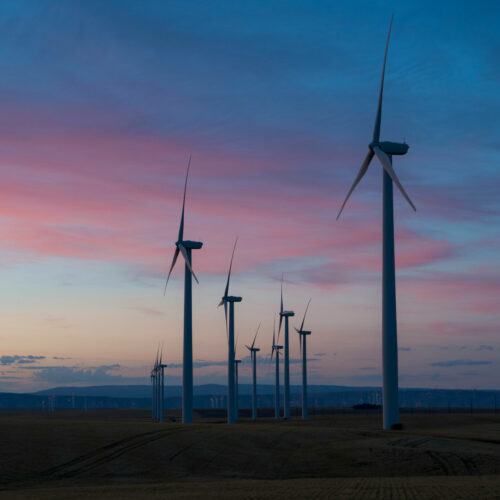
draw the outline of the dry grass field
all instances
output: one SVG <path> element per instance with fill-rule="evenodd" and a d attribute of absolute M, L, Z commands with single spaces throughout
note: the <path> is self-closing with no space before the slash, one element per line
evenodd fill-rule
<path fill-rule="evenodd" d="M 462 414 L 402 415 L 403 431 L 383 432 L 379 415 L 341 415 L 316 417 L 306 422 L 296 419 L 287 422 L 264 419 L 254 422 L 244 420 L 229 428 L 222 420 L 199 419 L 194 425 L 186 426 L 172 422 L 161 424 L 151 422 L 146 411 L 100 411 L 85 413 L 70 411 L 42 415 L 33 413 L 0 414 L 0 499 L 65 499 L 98 498 L 114 499 L 163 498 L 245 499 L 272 498 L 435 499 L 500 499 L 500 414 Z"/>

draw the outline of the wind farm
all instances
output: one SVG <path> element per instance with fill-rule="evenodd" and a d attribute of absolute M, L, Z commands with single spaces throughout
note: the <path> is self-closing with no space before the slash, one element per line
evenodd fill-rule
<path fill-rule="evenodd" d="M 500 42 L 498 7 L 489 3 L 399 4 L 395 12 L 378 0 L 373 5 L 229 2 L 184 4 L 180 2 L 28 2 L 1 5 L 0 150 L 0 241 L 2 306 L 0 344 L 0 498 L 445 498 L 497 498 L 500 478 L 499 302 L 498 229 L 498 72 L 494 53 Z"/>

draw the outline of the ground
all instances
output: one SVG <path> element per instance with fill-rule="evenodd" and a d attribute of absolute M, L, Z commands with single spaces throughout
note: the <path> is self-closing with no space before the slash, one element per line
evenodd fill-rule
<path fill-rule="evenodd" d="M 500 414 L 402 414 L 403 431 L 381 431 L 381 415 L 335 415 L 314 417 L 307 421 L 243 420 L 230 427 L 221 419 L 197 419 L 195 424 L 187 426 L 172 422 L 152 423 L 146 411 L 100 411 L 92 412 L 64 411 L 43 414 L 34 412 L 0 413 L 0 499 L 61 499 L 100 498 L 113 499 L 200 498 L 207 499 L 258 498 L 415 499 L 426 498 L 447 499 L 500 499 Z"/>

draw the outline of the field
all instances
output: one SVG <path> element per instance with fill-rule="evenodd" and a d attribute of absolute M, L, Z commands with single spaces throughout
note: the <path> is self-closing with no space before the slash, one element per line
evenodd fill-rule
<path fill-rule="evenodd" d="M 231 428 L 220 419 L 200 419 L 191 427 L 171 422 L 163 424 L 151 422 L 147 411 L 99 411 L 92 412 L 63 411 L 52 414 L 30 413 L 0 414 L 0 499 L 161 498 L 177 499 L 288 498 L 421 499 L 500 498 L 500 414 L 462 414 L 402 415 L 403 431 L 385 432 L 380 430 L 380 415 L 339 415 L 316 417 L 306 422 L 295 419 L 286 422 L 263 418 L 256 423 L 244 419 Z"/>

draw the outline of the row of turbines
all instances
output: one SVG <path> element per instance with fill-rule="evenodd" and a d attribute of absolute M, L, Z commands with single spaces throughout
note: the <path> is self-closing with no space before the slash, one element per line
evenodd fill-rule
<path fill-rule="evenodd" d="M 161 422 L 164 422 L 164 403 L 165 399 L 164 395 L 165 389 L 165 369 L 167 366 L 163 361 L 163 347 L 160 352 L 158 352 L 150 375 L 152 387 L 152 418 Z"/>
<path fill-rule="evenodd" d="M 417 210 L 401 184 L 393 168 L 392 161 L 394 155 L 405 155 L 410 147 L 406 144 L 380 140 L 383 92 L 386 62 L 393 19 L 392 15 L 387 38 L 373 135 L 364 161 L 336 217 L 339 218 L 350 196 L 367 171 L 372 160 L 375 155 L 382 166 L 383 186 L 382 204 L 383 208 L 383 225 L 382 316 L 382 361 L 383 383 L 383 429 L 394 429 L 399 427 L 397 335 L 396 295 L 394 245 L 393 184 L 395 184 L 413 209 Z M 182 423 L 193 423 L 193 365 L 192 342 L 192 277 L 198 283 L 192 264 L 192 251 L 202 249 L 202 243 L 184 239 L 184 223 L 186 191 L 191 159 L 190 157 L 185 182 L 180 226 L 174 255 L 165 285 L 165 290 L 179 254 L 183 256 L 185 267 L 184 296 L 183 376 L 182 399 Z M 234 311 L 235 304 L 242 301 L 242 297 L 229 295 L 229 283 L 236 242 L 231 259 L 225 292 L 219 305 L 223 305 L 226 317 L 226 327 L 228 342 L 228 423 L 234 423 L 236 419 L 235 386 Z M 290 417 L 289 366 L 289 318 L 294 316 L 294 312 L 283 310 L 283 298 L 281 302 L 279 335 L 284 320 L 284 346 L 279 345 L 277 339 L 273 336 L 272 357 L 276 352 L 276 411 L 279 412 L 279 356 L 283 348 L 284 362 L 284 418 Z M 299 331 L 302 349 L 303 379 L 303 402 L 307 401 L 306 339 L 310 332 L 303 330 L 304 321 Z M 252 364 L 256 366 L 256 348 L 252 344 Z M 255 384 L 256 375 L 254 367 L 253 379 Z"/>

